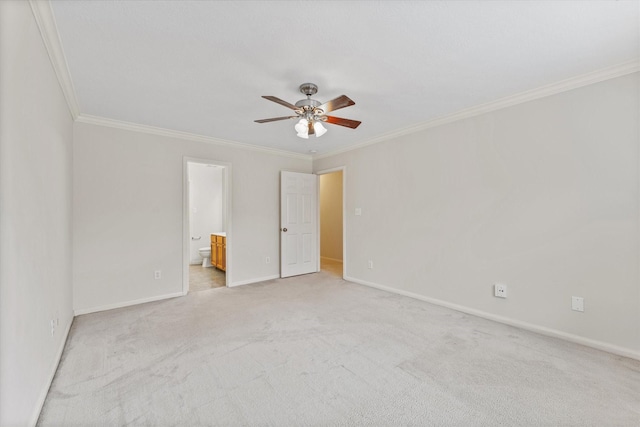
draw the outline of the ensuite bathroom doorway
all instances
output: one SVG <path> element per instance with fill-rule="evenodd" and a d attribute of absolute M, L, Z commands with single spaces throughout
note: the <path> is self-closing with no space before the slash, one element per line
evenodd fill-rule
<path fill-rule="evenodd" d="M 344 212 L 344 193 L 343 189 L 344 183 L 344 170 L 340 169 L 323 172 L 318 172 L 319 178 L 319 223 L 320 231 L 319 235 L 320 251 L 320 270 L 337 277 L 343 278 L 344 274 L 344 256 L 343 252 L 344 248 Z"/>
<path fill-rule="evenodd" d="M 229 224 L 228 211 L 228 168 L 221 164 L 199 161 L 186 161 L 187 184 L 185 202 L 185 209 L 188 213 L 188 223 L 186 229 L 188 233 L 188 242 L 187 289 L 188 293 L 210 290 L 227 286 L 227 258 L 228 237 L 227 233 Z"/>

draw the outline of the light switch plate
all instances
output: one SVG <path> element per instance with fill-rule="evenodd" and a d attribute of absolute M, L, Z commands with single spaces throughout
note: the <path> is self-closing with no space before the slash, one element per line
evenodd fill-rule
<path fill-rule="evenodd" d="M 362 213 L 362 212 L 361 208 L 355 208 L 355 214 L 356 216 L 360 216 Z"/>

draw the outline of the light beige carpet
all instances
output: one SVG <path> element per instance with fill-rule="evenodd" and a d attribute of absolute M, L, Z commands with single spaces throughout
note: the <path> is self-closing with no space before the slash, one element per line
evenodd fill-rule
<path fill-rule="evenodd" d="M 640 362 L 539 335 L 422 302 L 353 284 L 324 272 L 252 285 L 198 292 L 180 298 L 76 317 L 64 353 L 39 421 L 40 426 L 143 426 L 264 425 L 282 426 L 313 425 L 554 426 L 640 426 Z"/>

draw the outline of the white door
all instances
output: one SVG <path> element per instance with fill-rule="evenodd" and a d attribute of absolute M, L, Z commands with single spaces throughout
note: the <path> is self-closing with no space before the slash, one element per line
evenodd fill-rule
<path fill-rule="evenodd" d="M 280 232 L 281 238 L 281 277 L 287 277 L 309 273 L 317 272 L 317 176 L 312 174 L 289 172 L 281 171 L 281 228 Z"/>

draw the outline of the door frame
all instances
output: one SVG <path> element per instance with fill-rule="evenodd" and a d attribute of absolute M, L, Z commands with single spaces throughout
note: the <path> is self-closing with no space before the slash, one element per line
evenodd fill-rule
<path fill-rule="evenodd" d="M 330 174 L 330 173 L 342 171 L 342 193 L 343 191 L 342 199 L 342 213 L 343 231 L 342 235 L 343 243 L 343 265 L 342 278 L 345 278 L 347 266 L 347 242 L 346 199 L 347 166 L 342 166 L 317 171 L 314 173 L 318 176 L 317 209 L 317 213 L 318 219 L 317 223 L 318 229 L 317 249 L 318 261 L 318 273 L 321 269 L 320 239 L 321 241 L 320 228 L 320 175 Z"/>
<path fill-rule="evenodd" d="M 189 290 L 190 241 L 190 230 L 189 187 L 188 164 L 191 163 L 210 164 L 222 167 L 223 171 L 224 213 L 226 222 L 225 227 L 227 235 L 226 244 L 226 259 L 225 284 L 228 288 L 231 282 L 232 266 L 232 246 L 233 242 L 232 233 L 232 195 L 231 191 L 232 187 L 232 164 L 228 162 L 223 162 L 212 159 L 196 158 L 183 156 L 183 213 L 183 250 L 182 265 L 183 269 L 182 280 L 182 291 L 183 295 L 187 294 Z"/>

